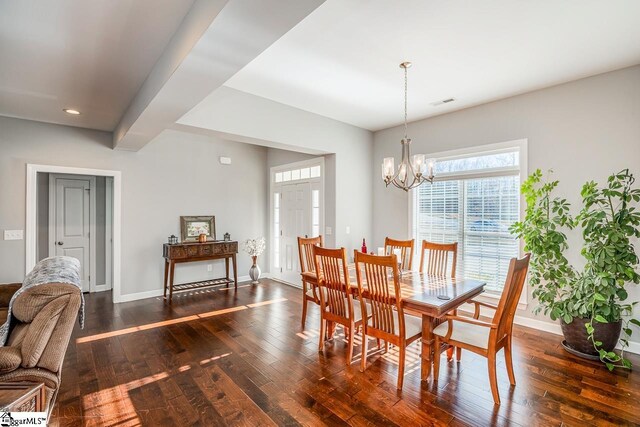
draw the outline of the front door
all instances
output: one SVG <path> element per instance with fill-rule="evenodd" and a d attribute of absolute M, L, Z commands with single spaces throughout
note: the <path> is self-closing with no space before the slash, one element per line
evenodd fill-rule
<path fill-rule="evenodd" d="M 281 237 L 280 264 L 282 272 L 279 278 L 284 281 L 294 284 L 300 284 L 300 276 L 301 270 L 299 261 L 299 257 L 297 241 L 297 236 L 309 236 L 311 233 L 311 206 L 310 183 L 304 183 L 283 185 L 281 192 Z"/>
<path fill-rule="evenodd" d="M 52 233 L 53 239 L 50 255 L 75 257 L 80 261 L 81 265 L 82 290 L 87 293 L 90 289 L 90 196 L 91 182 L 90 178 L 82 178 L 74 179 L 57 177 L 52 174 L 50 178 L 55 181 L 51 185 L 53 209 L 49 212 L 55 217 L 50 219 L 50 223 L 55 227 Z"/>

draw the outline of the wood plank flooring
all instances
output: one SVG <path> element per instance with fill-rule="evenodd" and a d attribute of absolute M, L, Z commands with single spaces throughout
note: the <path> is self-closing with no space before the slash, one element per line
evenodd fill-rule
<path fill-rule="evenodd" d="M 109 292 L 86 295 L 86 328 L 74 331 L 63 367 L 61 388 L 50 426 L 97 425 L 122 426 L 313 425 L 369 425 L 534 426 L 607 426 L 640 425 L 640 372 L 618 371 L 610 374 L 601 364 L 578 359 L 562 350 L 559 336 L 515 326 L 514 359 L 517 387 L 510 389 L 502 355 L 499 354 L 498 377 L 502 406 L 493 406 L 485 359 L 464 351 L 461 363 L 443 361 L 439 381 L 420 384 L 419 344 L 412 345 L 408 351 L 405 384 L 402 393 L 396 393 L 397 352 L 392 348 L 385 354 L 378 352 L 372 340 L 369 346 L 377 353 L 369 355 L 369 369 L 359 373 L 360 341 L 355 348 L 353 365 L 345 366 L 346 343 L 342 334 L 318 353 L 318 308 L 310 304 L 306 331 L 300 329 L 301 303 L 300 290 L 265 279 L 260 285 L 240 285 L 236 294 L 233 290 L 207 290 L 175 295 L 172 308 L 156 298 L 114 305 Z M 640 369 L 640 358 L 631 354 L 633 363 Z"/>

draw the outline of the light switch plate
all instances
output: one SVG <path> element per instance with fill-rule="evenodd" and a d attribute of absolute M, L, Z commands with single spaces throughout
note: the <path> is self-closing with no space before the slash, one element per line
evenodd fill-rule
<path fill-rule="evenodd" d="M 346 234 L 350 234 L 350 226 L 347 226 L 346 229 Z"/>
<path fill-rule="evenodd" d="M 332 235 L 332 227 L 326 226 L 325 229 L 325 235 Z"/>
<path fill-rule="evenodd" d="M 230 165 L 231 163 L 231 159 L 230 157 L 226 157 L 221 156 L 219 159 L 220 163 L 224 165 Z"/>
<path fill-rule="evenodd" d="M 4 230 L 4 240 L 23 240 L 23 230 Z"/>

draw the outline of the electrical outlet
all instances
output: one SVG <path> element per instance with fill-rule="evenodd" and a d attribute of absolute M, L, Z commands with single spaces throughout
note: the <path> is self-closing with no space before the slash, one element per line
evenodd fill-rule
<path fill-rule="evenodd" d="M 328 226 L 326 226 L 325 229 L 325 235 L 332 235 L 332 227 Z"/>
<path fill-rule="evenodd" d="M 212 272 L 213 270 L 213 266 L 212 264 L 208 264 L 207 266 L 207 270 L 208 272 Z"/>
<path fill-rule="evenodd" d="M 5 230 L 4 233 L 4 240 L 23 240 L 23 230 Z"/>

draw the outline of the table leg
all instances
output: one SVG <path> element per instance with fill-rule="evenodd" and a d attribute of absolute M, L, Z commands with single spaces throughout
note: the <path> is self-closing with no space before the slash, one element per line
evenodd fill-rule
<path fill-rule="evenodd" d="M 164 290 L 164 297 L 166 300 L 167 288 L 168 273 L 169 267 L 169 261 L 165 259 L 164 274 L 163 286 Z"/>
<path fill-rule="evenodd" d="M 433 325 L 434 319 L 430 316 L 423 314 L 422 319 L 422 338 L 421 361 L 421 380 L 426 382 L 431 374 L 431 370 L 433 357 L 433 346 L 434 342 L 433 333 Z"/>
<path fill-rule="evenodd" d="M 237 290 L 238 281 L 237 274 L 237 268 L 236 255 L 235 252 L 232 256 L 233 269 L 234 275 L 234 282 L 235 290 Z"/>
<path fill-rule="evenodd" d="M 175 262 L 171 261 L 169 267 L 170 271 L 169 278 L 169 302 L 171 305 L 172 301 L 173 289 L 174 282 Z"/>
<path fill-rule="evenodd" d="M 228 284 L 229 278 L 229 257 L 225 257 L 225 264 L 226 278 L 227 282 L 226 287 L 228 288 L 229 286 L 229 282 Z"/>

